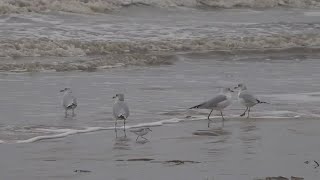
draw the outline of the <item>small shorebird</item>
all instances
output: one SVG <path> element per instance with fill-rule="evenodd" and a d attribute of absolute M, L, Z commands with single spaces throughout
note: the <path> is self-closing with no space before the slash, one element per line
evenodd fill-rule
<path fill-rule="evenodd" d="M 143 137 L 143 136 L 147 134 L 151 131 L 153 131 L 149 128 L 142 128 L 138 129 L 134 129 L 129 131 L 139 136 L 137 137 L 136 141 L 137 141 L 139 137 L 144 138 L 142 139 L 149 140 L 147 138 Z"/>

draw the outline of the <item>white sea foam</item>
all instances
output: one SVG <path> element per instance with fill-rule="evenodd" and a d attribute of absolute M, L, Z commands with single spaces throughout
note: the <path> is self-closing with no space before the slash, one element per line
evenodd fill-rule
<path fill-rule="evenodd" d="M 171 64 L 176 60 L 176 56 L 172 55 L 178 52 L 184 52 L 223 51 L 240 51 L 261 52 L 270 50 L 283 51 L 289 50 L 293 48 L 307 51 L 312 49 L 312 53 L 320 51 L 316 47 L 320 46 L 320 36 L 318 32 L 316 34 L 289 34 L 246 37 L 232 37 L 228 36 L 222 37 L 210 37 L 181 39 L 163 40 L 155 41 L 141 40 L 125 42 L 112 42 L 108 41 L 104 42 L 75 40 L 53 41 L 46 39 L 21 39 L 0 42 L 0 57 L 6 57 L 8 60 L 0 62 L 0 71 L 24 72 L 43 71 L 72 71 L 76 70 L 85 71 L 94 71 L 100 69 L 119 67 L 127 65 L 148 65 Z M 34 57 L 32 61 L 14 61 L 18 57 Z M 50 57 L 62 57 L 49 61 L 44 61 Z M 89 56 L 94 54 L 93 58 Z M 67 57 L 71 57 L 64 61 Z"/>
<path fill-rule="evenodd" d="M 295 48 L 311 52 L 319 52 L 320 42 L 319 26 L 316 20 L 300 15 L 294 22 L 289 21 L 292 11 L 278 9 L 274 12 L 281 14 L 281 18 L 275 22 L 269 18 L 273 12 L 263 11 L 267 17 L 260 15 L 254 20 L 256 12 L 248 10 L 230 10 L 215 12 L 192 10 L 188 8 L 181 8 L 176 11 L 159 9 L 155 11 L 154 19 L 146 15 L 154 12 L 148 9 L 139 8 L 130 9 L 127 14 L 125 10 L 107 15 L 102 14 L 88 15 L 64 13 L 43 13 L 11 14 L 0 17 L 0 47 L 0 71 L 22 72 L 45 71 L 92 71 L 131 65 L 148 65 L 171 64 L 173 55 L 180 53 L 218 51 L 234 52 L 239 51 L 262 52 L 272 49 L 284 51 Z M 62 0 L 2 0 L 0 4 L 0 9 L 5 4 L 9 7 L 27 11 L 31 8 L 31 11 L 57 11 L 58 7 L 65 8 L 69 7 L 82 9 L 91 6 L 90 4 L 98 4 L 102 6 L 121 6 L 139 2 L 150 5 L 163 7 L 176 6 L 202 6 L 207 3 L 212 7 L 216 3 L 229 7 L 233 4 L 262 4 L 267 2 L 260 0 L 217 0 L 213 1 L 209 0 L 142 0 L 113 0 L 72 0 L 68 1 Z M 296 4 L 292 0 L 279 3 Z M 305 4 L 312 4 L 311 1 L 305 0 Z M 277 4 L 278 0 L 268 1 Z M 303 13 L 308 10 L 298 10 Z M 225 18 L 216 18 L 220 15 Z M 32 59 L 26 62 L 27 58 Z M 70 57 L 65 62 L 66 57 Z"/>
<path fill-rule="evenodd" d="M 84 129 L 53 129 L 37 128 L 38 130 L 50 132 L 55 132 L 58 134 L 51 135 L 37 136 L 29 139 L 23 140 L 18 140 L 14 142 L 9 142 L 12 143 L 30 143 L 42 140 L 49 139 L 63 138 L 64 137 L 76 134 L 93 132 L 97 131 L 106 130 L 112 130 L 115 128 L 113 127 L 88 127 Z M 165 124 L 169 124 L 176 123 L 183 121 L 183 119 L 173 118 L 174 119 L 163 120 L 155 122 L 145 123 L 138 124 L 136 125 L 126 126 L 126 129 L 141 127 L 149 127 L 160 126 Z M 124 127 L 118 127 L 120 129 Z"/>
<path fill-rule="evenodd" d="M 96 13 L 107 13 L 113 10 L 123 7 L 138 5 L 152 6 L 165 8 L 168 7 L 188 7 L 192 8 L 203 7 L 226 8 L 237 8 L 241 7 L 254 8 L 263 8 L 282 7 L 280 6 L 289 7 L 299 8 L 316 7 L 320 7 L 320 2 L 316 0 L 289 0 L 291 1 L 283 0 L 2 0 L 0 3 L 0 14 L 19 13 L 37 12 L 58 11 L 77 13 L 87 14 Z"/>
<path fill-rule="evenodd" d="M 29 143 L 42 140 L 49 139 L 53 139 L 65 137 L 71 135 L 82 133 L 86 133 L 91 132 L 102 130 L 107 130 L 111 128 L 95 127 L 89 127 L 87 128 L 82 130 L 70 129 L 62 133 L 51 135 L 38 136 L 25 140 L 19 140 L 14 143 Z M 51 131 L 53 130 L 48 130 Z M 43 128 L 42 130 L 44 130 Z"/>
<path fill-rule="evenodd" d="M 43 127 L 34 129 L 31 131 L 39 133 L 42 132 L 47 135 L 41 135 L 27 139 L 21 140 L 12 140 L 8 141 L 4 140 L 0 140 L 0 143 L 30 143 L 43 140 L 50 139 L 63 138 L 68 136 L 82 133 L 86 133 L 99 131 L 106 130 L 114 130 L 114 126 L 110 127 L 88 127 L 81 129 L 73 129 L 45 128 Z M 187 121 L 192 121 L 207 120 L 207 116 L 194 116 L 186 118 L 174 118 L 157 121 L 155 122 L 141 123 L 134 125 L 126 125 L 126 129 L 136 128 L 143 127 L 150 127 L 163 126 L 167 124 L 175 124 Z M 274 111 L 270 112 L 266 112 L 260 113 L 253 113 L 257 115 L 253 118 L 258 119 L 282 119 L 287 118 L 285 119 L 298 118 L 304 115 L 302 114 L 289 111 Z M 225 118 L 240 119 L 244 119 L 238 115 L 226 115 Z M 218 116 L 211 116 L 210 118 L 219 120 L 222 117 Z M 318 117 L 318 115 L 310 116 L 314 117 Z M 118 127 L 120 129 L 124 127 Z"/>

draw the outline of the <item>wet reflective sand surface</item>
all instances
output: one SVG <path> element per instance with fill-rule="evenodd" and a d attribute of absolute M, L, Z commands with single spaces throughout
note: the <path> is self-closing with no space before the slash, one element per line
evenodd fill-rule
<path fill-rule="evenodd" d="M 305 164 L 306 161 L 319 161 L 317 154 L 319 147 L 319 110 L 318 105 L 320 101 L 319 69 L 320 65 L 317 54 L 275 54 L 249 56 L 245 54 L 219 56 L 210 54 L 180 55 L 174 65 L 143 67 L 128 67 L 88 73 L 84 72 L 49 73 L 1 73 L 0 79 L 1 105 L 0 109 L 1 119 L 0 148 L 2 160 L 0 171 L 4 179 L 106 179 L 221 179 L 226 180 L 230 179 L 245 180 L 269 176 L 298 176 L 307 179 L 317 179 L 319 174 L 313 163 Z M 240 82 L 245 83 L 249 89 L 263 100 L 272 103 L 258 105 L 252 108 L 251 119 L 238 117 L 245 110 L 236 100 L 236 92 L 233 98 L 236 102 L 225 110 L 226 123 L 223 127 L 218 113 L 214 112 L 215 123 L 208 129 L 206 118 L 208 111 L 204 110 L 195 111 L 188 108 L 214 96 L 220 87 L 233 87 Z M 135 142 L 136 136 L 127 129 L 125 138 L 123 131 L 119 128 L 116 135 L 113 129 L 114 122 L 112 118 L 112 96 L 119 92 L 124 92 L 132 113 L 128 120 L 128 126 L 151 126 L 152 131 L 145 136 L 150 141 L 141 141 Z M 58 91 L 66 86 L 71 87 L 78 99 L 79 106 L 76 110 L 76 116 L 64 118 L 64 112 L 61 106 L 61 95 Z"/>

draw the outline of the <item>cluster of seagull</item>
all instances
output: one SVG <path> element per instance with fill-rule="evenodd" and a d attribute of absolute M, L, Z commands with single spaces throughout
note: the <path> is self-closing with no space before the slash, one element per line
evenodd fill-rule
<path fill-rule="evenodd" d="M 191 109 L 209 109 L 211 110 L 207 118 L 208 120 L 208 127 L 210 127 L 210 116 L 213 110 L 219 111 L 221 115 L 223 124 L 224 122 L 224 118 L 222 110 L 232 104 L 232 94 L 234 90 L 239 89 L 238 95 L 238 99 L 241 104 L 246 107 L 245 111 L 240 115 L 241 117 L 246 115 L 247 112 L 247 118 L 249 118 L 250 114 L 251 107 L 252 107 L 258 104 L 269 103 L 260 100 L 253 94 L 247 90 L 247 87 L 243 84 L 242 83 L 232 89 L 235 89 L 233 90 L 230 88 L 222 88 L 222 90 L 218 95 L 211 99 L 207 101 L 195 106 L 190 108 Z"/>
<path fill-rule="evenodd" d="M 221 115 L 223 124 L 224 122 L 223 110 L 227 107 L 233 103 L 231 99 L 232 95 L 231 93 L 238 89 L 239 90 L 238 95 L 238 99 L 241 104 L 246 107 L 245 111 L 240 115 L 241 117 L 247 114 L 247 118 L 249 118 L 251 108 L 256 105 L 264 103 L 268 104 L 268 103 L 260 100 L 253 94 L 247 90 L 247 87 L 242 83 L 233 88 L 222 88 L 222 91 L 217 95 L 211 99 L 200 104 L 192 107 L 189 109 L 207 109 L 211 110 L 207 118 L 208 120 L 208 127 L 210 127 L 210 123 L 211 121 L 210 116 L 213 110 L 219 111 Z M 115 119 L 115 131 L 116 129 L 118 120 L 123 120 L 124 124 L 124 128 L 125 130 L 126 121 L 130 114 L 129 108 L 127 104 L 124 100 L 124 94 L 117 94 L 112 98 L 115 99 L 113 106 L 113 115 Z M 72 93 L 71 88 L 66 88 L 60 91 L 64 93 L 62 100 L 62 105 L 65 110 L 65 115 L 67 118 L 68 110 L 72 110 L 72 114 L 74 117 L 74 111 L 78 105 L 76 97 Z M 138 136 L 136 140 L 140 137 L 146 140 L 143 136 L 152 130 L 146 126 L 146 128 L 134 129 L 130 131 Z"/>

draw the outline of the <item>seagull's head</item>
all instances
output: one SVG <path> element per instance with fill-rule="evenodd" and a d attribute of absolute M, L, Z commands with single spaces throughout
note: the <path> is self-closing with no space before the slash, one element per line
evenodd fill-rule
<path fill-rule="evenodd" d="M 234 89 L 246 90 L 247 89 L 245 85 L 242 83 L 238 84 L 235 88 L 234 86 Z"/>
<path fill-rule="evenodd" d="M 114 97 L 113 95 L 113 99 L 118 99 L 120 101 L 124 101 L 124 94 L 116 94 Z"/>

